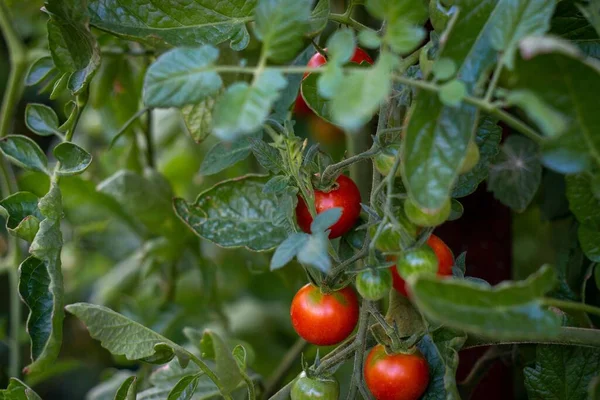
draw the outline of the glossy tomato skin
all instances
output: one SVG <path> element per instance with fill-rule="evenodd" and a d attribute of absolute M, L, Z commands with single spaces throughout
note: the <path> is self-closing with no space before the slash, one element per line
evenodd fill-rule
<path fill-rule="evenodd" d="M 357 324 L 359 312 L 359 304 L 355 292 L 349 287 L 327 294 L 323 294 L 318 287 L 308 284 L 298 291 L 292 301 L 290 313 L 293 326 L 298 335 L 313 344 L 323 346 L 333 345 L 341 342 L 349 336 Z"/>
<path fill-rule="evenodd" d="M 423 395 L 427 388 L 429 381 L 429 366 L 419 351 L 412 354 L 396 354 L 390 355 L 386 354 L 385 349 L 382 345 L 377 345 L 370 352 L 365 362 L 364 371 L 364 375 L 366 384 L 376 400 L 417 400 Z"/>
<path fill-rule="evenodd" d="M 438 264 L 437 275 L 441 277 L 452 276 L 452 267 L 454 263 L 454 260 L 452 252 L 448 246 L 438 236 L 431 234 L 427 241 L 427 245 L 432 248 L 438 260 Z M 408 297 L 408 293 L 406 283 L 403 278 L 399 275 L 398 271 L 395 265 L 390 268 L 392 275 L 393 288 L 406 297 Z"/>
<path fill-rule="evenodd" d="M 340 390 L 338 381 L 334 377 L 322 378 L 309 378 L 304 371 L 296 379 L 293 384 L 290 395 L 291 400 L 338 400 Z"/>
<path fill-rule="evenodd" d="M 305 116 L 313 113 L 304 100 L 301 94 L 298 94 L 294 107 L 294 114 L 301 116 Z M 360 64 L 363 62 L 366 62 L 373 65 L 373 61 L 369 55 L 362 49 L 357 47 L 350 61 L 350 62 Z M 311 58 L 307 64 L 308 67 L 315 68 L 319 67 L 326 63 L 326 60 L 321 53 L 317 52 Z M 303 76 L 305 77 L 309 74 L 307 73 Z"/>
<path fill-rule="evenodd" d="M 374 301 L 379 300 L 385 296 L 388 293 L 392 286 L 392 277 L 388 270 L 378 270 L 368 269 L 359 273 L 356 278 L 356 286 L 357 290 L 362 297 L 368 300 Z"/>
<path fill-rule="evenodd" d="M 319 190 L 315 190 L 315 207 L 318 214 L 332 208 L 342 208 L 342 215 L 338 221 L 330 228 L 329 238 L 335 238 L 341 236 L 352 228 L 358 219 L 361 211 L 360 203 L 361 199 L 359 190 L 355 183 L 348 177 L 341 175 L 336 179 L 336 186 L 328 192 L 324 192 Z M 298 224 L 303 231 L 307 233 L 311 232 L 310 227 L 313 219 L 307 206 L 303 199 L 299 195 L 296 210 L 296 215 Z"/>

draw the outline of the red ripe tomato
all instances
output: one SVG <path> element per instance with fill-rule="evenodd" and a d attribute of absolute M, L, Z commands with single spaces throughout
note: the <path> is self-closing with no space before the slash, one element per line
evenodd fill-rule
<path fill-rule="evenodd" d="M 454 261 L 452 252 L 448 246 L 438 237 L 432 234 L 427 241 L 427 245 L 431 247 L 435 253 L 438 260 L 438 267 L 437 276 L 452 276 L 452 268 Z M 408 294 L 405 281 L 399 274 L 395 265 L 389 268 L 392 273 L 393 283 L 393 287 L 400 293 L 408 298 Z"/>
<path fill-rule="evenodd" d="M 341 236 L 352 228 L 358 219 L 361 210 L 360 203 L 361 199 L 359 190 L 355 183 L 348 177 L 341 175 L 336 180 L 337 186 L 328 192 L 315 190 L 315 205 L 317 214 L 321 213 L 329 209 L 338 207 L 342 209 L 342 214 L 340 218 L 330 229 L 329 238 L 335 238 Z M 298 224 L 303 231 L 307 233 L 311 232 L 310 227 L 313 219 L 307 206 L 303 199 L 299 195 L 296 210 L 296 215 Z"/>
<path fill-rule="evenodd" d="M 292 324 L 297 334 L 312 344 L 323 346 L 332 345 L 339 343 L 348 337 L 354 329 L 357 323 L 359 314 L 359 304 L 355 292 L 349 287 L 327 294 L 323 294 L 318 287 L 308 284 L 299 290 L 293 298 L 290 311 Z"/>
<path fill-rule="evenodd" d="M 299 116 L 312 114 L 313 113 L 304 100 L 301 94 L 298 94 L 295 104 L 294 109 L 294 113 Z M 350 61 L 351 63 L 361 64 L 362 62 L 366 62 L 373 65 L 373 61 L 367 53 L 363 50 L 357 47 Z M 319 67 L 327 62 L 321 53 L 317 52 L 311 58 L 307 64 L 308 67 L 315 68 Z M 304 79 L 308 74 L 309 73 L 304 73 Z"/>
<path fill-rule="evenodd" d="M 376 400 L 417 400 L 422 396 L 426 389 L 429 382 L 429 366 L 421 353 L 417 351 L 412 354 L 400 354 L 388 355 L 382 345 L 377 345 L 370 352 L 366 360 L 364 368 L 364 375 L 366 384 Z"/>

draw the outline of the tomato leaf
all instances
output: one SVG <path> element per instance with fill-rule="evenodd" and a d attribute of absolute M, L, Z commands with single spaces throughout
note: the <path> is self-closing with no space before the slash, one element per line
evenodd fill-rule
<path fill-rule="evenodd" d="M 195 104 L 217 93 L 222 85 L 222 80 L 218 73 L 214 71 L 213 65 L 219 56 L 219 52 L 216 48 L 207 45 L 197 48 L 175 48 L 161 55 L 148 69 L 145 76 L 143 93 L 144 103 L 149 107 L 180 107 L 190 104 Z"/>
<path fill-rule="evenodd" d="M 211 330 L 206 330 L 202 338 L 200 345 L 202 353 L 202 358 L 210 360 L 214 360 L 216 365 L 214 371 L 223 386 L 226 393 L 230 393 L 242 382 L 243 378 L 238 364 L 231 351 L 221 337 Z"/>
<path fill-rule="evenodd" d="M 204 175 L 212 175 L 222 171 L 242 160 L 246 159 L 251 154 L 251 143 L 248 137 L 242 137 L 232 142 L 225 142 L 223 141 L 216 144 L 207 152 L 200 167 L 200 173 Z"/>
<path fill-rule="evenodd" d="M 23 382 L 16 378 L 10 378 L 8 388 L 0 390 L 0 399 L 5 400 L 41 400 L 41 398 L 30 388 Z"/>
<path fill-rule="evenodd" d="M 286 231 L 281 227 L 275 225 L 273 217 L 276 211 L 280 206 L 274 195 L 263 193 L 263 188 L 267 180 L 264 176 L 249 175 L 236 179 L 222 182 L 203 192 L 198 196 L 194 203 L 188 203 L 178 197 L 173 201 L 176 215 L 198 235 L 224 247 L 246 247 L 251 250 L 260 251 L 272 249 L 281 243 L 282 238 L 286 237 Z"/>
<path fill-rule="evenodd" d="M 231 48 L 238 51 L 243 49 L 248 45 L 250 38 L 245 24 L 252 20 L 257 0 L 231 0 L 215 2 L 210 0 L 200 0 L 185 4 L 177 0 L 162 0 L 160 5 L 149 4 L 143 0 L 89 0 L 88 5 L 90 12 L 92 25 L 104 30 L 130 39 L 152 44 L 168 43 L 173 46 L 196 46 L 206 44 L 216 45 L 229 40 Z M 146 10 L 142 14 L 138 10 Z"/>
<path fill-rule="evenodd" d="M 212 114 L 215 102 L 215 98 L 211 96 L 205 98 L 197 104 L 188 105 L 182 108 L 181 111 L 186 128 L 193 140 L 198 143 L 203 142 L 210 134 L 212 130 Z"/>
<path fill-rule="evenodd" d="M 30 130 L 42 136 L 50 136 L 58 133 L 59 124 L 58 117 L 52 108 L 42 104 L 30 103 L 26 105 L 25 116 L 25 124 Z"/>
<path fill-rule="evenodd" d="M 167 400 L 188 400 L 192 399 L 198 385 L 200 377 L 199 375 L 189 375 L 181 378 L 177 384 L 172 388 L 168 395 Z"/>
<path fill-rule="evenodd" d="M 137 391 L 137 376 L 130 376 L 122 383 L 115 395 L 114 400 L 135 400 Z"/>
<path fill-rule="evenodd" d="M 55 72 L 55 69 L 52 57 L 48 56 L 45 56 L 38 59 L 32 63 L 25 79 L 25 85 L 30 86 L 37 85 L 49 76 L 53 72 Z"/>
<path fill-rule="evenodd" d="M 590 383 L 600 369 L 600 350 L 574 346 L 544 345 L 538 345 L 536 349 L 536 365 L 524 369 L 525 379 L 525 384 L 529 398 L 550 399 L 548 398 L 565 399 L 568 392 L 568 398 L 577 398 L 586 399 Z"/>
<path fill-rule="evenodd" d="M 415 303 L 426 316 L 449 327 L 476 334 L 504 339 L 519 338 L 551 337 L 559 332 L 560 320 L 556 314 L 543 306 L 539 299 L 556 285 L 556 274 L 551 267 L 544 267 L 524 281 L 502 283 L 494 288 L 464 280 L 452 279 L 441 280 L 421 274 L 416 274 L 413 278 L 409 278 Z"/>
<path fill-rule="evenodd" d="M 62 142 L 53 149 L 53 153 L 60 165 L 55 172 L 58 175 L 65 176 L 81 174 L 88 168 L 92 161 L 92 156 L 84 149 L 70 142 Z"/>
<path fill-rule="evenodd" d="M 38 206 L 38 197 L 29 192 L 18 192 L 0 201 L 0 206 L 6 219 L 6 228 L 10 233 L 30 242 L 32 241 L 39 228 L 39 224 L 43 217 L 40 212 Z"/>
<path fill-rule="evenodd" d="M 578 231 L 578 235 L 579 241 L 584 252 L 588 259 L 595 262 L 600 262 L 600 231 L 596 229 L 590 227 L 586 225 L 580 225 Z"/>
<path fill-rule="evenodd" d="M 290 262 L 302 250 L 309 240 L 309 235 L 304 233 L 293 233 L 284 240 L 277 248 L 271 260 L 270 267 L 271 271 L 281 268 Z"/>
<path fill-rule="evenodd" d="M 48 167 L 47 168 L 48 161 L 46 156 L 39 146 L 31 139 L 22 135 L 9 135 L 0 140 L 0 149 L 5 156 L 16 165 L 26 169 L 42 172 L 49 174 Z"/>
<path fill-rule="evenodd" d="M 311 224 L 311 232 L 324 232 L 332 226 L 341 218 L 342 214 L 342 208 L 336 207 L 327 210 L 316 215 L 316 216 Z"/>
<path fill-rule="evenodd" d="M 513 135 L 505 141 L 499 154 L 490 168 L 488 180 L 488 189 L 494 193 L 494 197 L 515 211 L 524 211 L 534 197 L 541 183 L 542 168 L 539 159 L 537 145 L 525 137 Z"/>

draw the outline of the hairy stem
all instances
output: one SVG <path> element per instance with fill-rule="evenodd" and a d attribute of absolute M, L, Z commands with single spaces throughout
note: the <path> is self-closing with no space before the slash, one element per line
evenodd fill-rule
<path fill-rule="evenodd" d="M 462 349 L 492 345 L 511 344 L 543 344 L 572 345 L 596 348 L 600 348 L 600 330 L 585 328 L 561 327 L 558 335 L 549 335 L 546 337 L 537 337 L 533 339 L 528 338 L 511 340 L 503 340 L 486 338 L 474 335 L 469 335 Z"/>
<path fill-rule="evenodd" d="M 0 0 L 0 28 L 8 47 L 10 62 L 10 73 L 0 109 L 0 137 L 5 137 L 8 133 L 17 104 L 22 94 L 24 78 L 26 73 L 27 56 L 25 47 L 13 26 L 8 10 L 4 2 Z M 21 258 L 21 251 L 17 237 L 10 236 L 8 240 L 10 261 L 11 267 L 9 271 L 10 317 L 11 337 L 9 351 L 9 366 L 8 370 L 9 376 L 16 377 L 20 375 L 21 360 L 19 343 L 21 324 L 22 307 L 18 287 L 19 283 L 18 268 Z M 2 195 L 6 196 L 18 190 L 14 173 L 6 158 L 2 156 L 1 165 L 2 173 L 0 177 L 1 181 Z"/>
<path fill-rule="evenodd" d="M 368 329 L 368 325 L 371 305 L 369 300 L 363 299 L 361 306 L 359 319 L 356 338 L 355 341 L 356 345 L 351 388 L 348 397 L 349 400 L 354 398 L 356 394 L 356 389 L 360 389 L 366 400 L 372 398 L 367 391 L 367 396 L 365 397 L 364 389 L 363 370 L 363 360 L 366 349 L 366 341 Z"/>

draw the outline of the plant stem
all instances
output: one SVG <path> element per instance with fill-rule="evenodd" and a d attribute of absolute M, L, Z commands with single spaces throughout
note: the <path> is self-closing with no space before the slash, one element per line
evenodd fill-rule
<path fill-rule="evenodd" d="M 287 352 L 274 372 L 267 381 L 264 395 L 263 398 L 268 398 L 274 392 L 296 362 L 300 355 L 309 343 L 300 337 Z"/>
<path fill-rule="evenodd" d="M 561 309 L 575 311 L 579 311 L 596 315 L 600 317 L 600 308 L 596 307 L 583 303 L 579 302 L 565 301 L 552 298 L 543 298 L 542 301 L 545 305 L 555 307 Z"/>
<path fill-rule="evenodd" d="M 359 31 L 362 30 L 372 30 L 368 27 L 350 17 L 347 13 L 341 14 L 331 13 L 329 16 L 329 20 L 343 24 L 351 27 Z"/>
<path fill-rule="evenodd" d="M 466 96 L 463 100 L 467 103 L 474 105 L 487 113 L 500 119 L 513 128 L 517 130 L 537 143 L 544 141 L 543 137 L 534 130 L 524 123 L 506 112 L 500 109 L 495 105 L 482 99 L 477 98 L 470 96 Z M 395 75 L 394 80 L 407 85 L 432 92 L 438 93 L 440 89 L 437 85 L 431 83 Z"/>
<path fill-rule="evenodd" d="M 145 135 L 146 147 L 146 154 L 147 164 L 149 168 L 154 168 L 155 164 L 155 153 L 153 137 L 153 110 L 149 108 L 147 111 L 147 126 L 144 131 Z"/>
<path fill-rule="evenodd" d="M 109 145 L 109 150 L 111 149 L 118 140 L 135 121 L 141 116 L 148 111 L 148 108 L 143 108 L 137 112 L 127 121 L 125 123 L 119 130 L 111 140 L 110 144 Z"/>
<path fill-rule="evenodd" d="M 558 335 L 550 335 L 546 337 L 527 338 L 511 340 L 502 340 L 486 338 L 473 335 L 469 335 L 462 349 L 492 345 L 511 344 L 543 344 L 572 345 L 596 348 L 600 348 L 600 330 L 585 328 L 561 327 Z"/>
<path fill-rule="evenodd" d="M 369 300 L 363 299 L 361 306 L 357 331 L 355 342 L 356 342 L 356 347 L 351 387 L 349 392 L 348 399 L 353 399 L 356 394 L 356 389 L 360 389 L 361 392 L 366 399 L 370 399 L 368 392 L 366 397 L 364 391 L 363 370 L 363 361 L 366 348 L 366 341 L 371 304 Z"/>
<path fill-rule="evenodd" d="M 337 175 L 340 171 L 349 166 L 351 166 L 351 175 L 353 179 L 358 179 L 358 177 L 352 176 L 353 166 L 359 162 L 372 157 L 376 155 L 380 152 L 380 149 L 374 146 L 368 150 L 351 156 L 337 163 L 328 166 L 323 172 L 322 181 L 325 182 L 332 179 L 333 176 Z M 350 146 L 350 142 L 355 143 L 351 138 L 347 138 Z"/>
<path fill-rule="evenodd" d="M 327 370 L 332 368 L 338 364 L 343 362 L 350 358 L 352 354 L 354 354 L 359 344 L 356 340 L 349 345 L 325 360 L 316 368 L 315 372 L 317 375 L 326 371 Z"/>
<path fill-rule="evenodd" d="M 216 375 L 204 362 L 191 352 L 186 352 L 190 357 L 190 358 L 208 377 L 215 384 L 219 390 L 224 399 L 229 400 L 233 399 L 231 395 L 224 392 L 222 385 L 219 378 Z"/>
<path fill-rule="evenodd" d="M 498 80 L 502 71 L 503 66 L 503 62 L 502 58 L 500 58 L 497 63 L 494 71 L 492 75 L 491 80 L 486 92 L 484 99 L 485 102 L 490 102 L 491 99 L 494 91 L 497 85 Z"/>
<path fill-rule="evenodd" d="M 8 47 L 10 62 L 10 71 L 7 86 L 2 101 L 2 105 L 0 109 L 0 137 L 5 137 L 8 133 L 16 107 L 22 93 L 27 61 L 26 49 L 13 26 L 8 10 L 4 2 L 0 0 L 0 28 Z M 10 377 L 19 377 L 21 361 L 20 356 L 20 336 L 22 307 L 18 287 L 19 282 L 18 267 L 21 257 L 21 251 L 17 238 L 10 235 L 8 239 L 10 263 L 12 267 L 9 271 L 10 313 L 11 338 L 9 352 L 9 367 L 8 372 Z M 3 196 L 7 196 L 18 190 L 13 170 L 4 156 L 1 162 L 2 173 L 0 177 L 2 184 Z"/>

